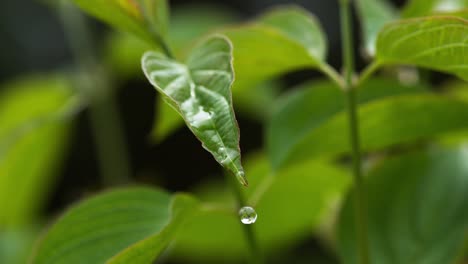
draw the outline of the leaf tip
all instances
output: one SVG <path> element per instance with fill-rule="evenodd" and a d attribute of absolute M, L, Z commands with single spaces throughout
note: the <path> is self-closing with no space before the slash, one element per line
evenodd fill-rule
<path fill-rule="evenodd" d="M 244 171 L 238 171 L 236 174 L 236 176 L 239 181 L 243 186 L 248 187 L 248 182 L 245 176 L 245 175 Z"/>

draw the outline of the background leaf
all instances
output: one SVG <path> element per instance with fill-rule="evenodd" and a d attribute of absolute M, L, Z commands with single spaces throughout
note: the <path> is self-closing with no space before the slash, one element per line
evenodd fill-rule
<path fill-rule="evenodd" d="M 356 0 L 356 6 L 361 22 L 362 31 L 364 42 L 364 47 L 368 56 L 375 56 L 375 46 L 377 38 L 378 33 L 383 27 L 387 23 L 394 20 L 398 17 L 396 9 L 388 2 L 385 0 Z"/>
<path fill-rule="evenodd" d="M 236 81 L 233 88 L 234 95 L 239 92 L 245 89 L 252 89 L 255 85 L 279 75 L 298 69 L 311 68 L 319 68 L 323 66 L 326 49 L 326 42 L 322 31 L 313 16 L 306 11 L 297 7 L 287 7 L 268 12 L 252 22 L 243 26 L 237 27 L 232 27 L 220 31 L 229 37 L 233 43 L 234 47 L 234 64 L 236 72 Z M 288 53 L 288 57 L 283 55 Z"/>
<path fill-rule="evenodd" d="M 167 4 L 165 0 L 73 0 L 80 8 L 89 14 L 99 19 L 120 30 L 130 33 L 147 42 L 154 44 L 156 40 L 153 34 L 154 33 L 164 36 L 167 29 L 168 21 L 168 15 Z M 149 14 L 142 13 L 143 10 L 150 12 Z M 150 20 L 149 21 L 145 20 L 147 15 Z M 153 32 L 147 28 L 151 28 L 155 31 Z"/>
<path fill-rule="evenodd" d="M 441 13 L 457 11 L 468 7 L 468 0 L 409 0 L 404 7 L 402 11 L 402 16 L 406 18 L 411 17 L 427 16 L 436 13 Z"/>
<path fill-rule="evenodd" d="M 107 192 L 86 200 L 73 207 L 52 226 L 45 235 L 38 246 L 37 253 L 34 258 L 34 263 L 103 263 L 110 260 L 110 263 L 120 263 L 129 257 L 133 258 L 132 263 L 148 263 L 158 255 L 170 241 L 178 225 L 179 218 L 185 218 L 196 202 L 187 197 L 173 198 L 168 194 L 162 191 L 143 187 L 134 187 Z"/>
<path fill-rule="evenodd" d="M 268 125 L 267 132 L 267 144 L 270 160 L 274 168 L 279 168 L 284 165 L 285 161 L 290 158 L 295 148 L 314 149 L 316 145 L 326 144 L 327 140 L 335 136 L 340 136 L 344 138 L 340 150 L 347 150 L 345 127 L 348 124 L 343 120 L 340 128 L 321 139 L 317 138 L 312 139 L 318 142 L 310 141 L 305 141 L 309 133 L 313 133 L 318 130 L 335 116 L 341 113 L 344 117 L 345 99 L 343 92 L 336 85 L 326 81 L 304 83 L 288 95 L 284 96 L 276 105 L 277 106 Z M 387 79 L 372 79 L 362 85 L 358 91 L 358 101 L 362 104 L 387 97 L 405 94 L 418 94 L 425 90 L 422 86 L 404 86 L 395 81 Z M 318 152 L 313 151 L 305 155 L 305 157 L 311 156 L 313 152 L 317 155 Z"/>
<path fill-rule="evenodd" d="M 204 148 L 209 151 L 220 164 L 235 175 L 242 184 L 247 185 L 241 162 L 241 155 L 239 145 L 239 130 L 233 109 L 230 89 L 234 79 L 232 65 L 232 47 L 229 41 L 220 35 L 209 38 L 193 49 L 185 64 L 178 63 L 162 54 L 154 52 L 146 52 L 142 59 L 143 70 L 149 81 L 164 97 L 169 104 L 177 110 L 184 119 L 187 125 L 202 143 Z"/>
<path fill-rule="evenodd" d="M 372 171 L 367 179 L 369 236 L 371 252 L 371 261 L 375 263 L 428 264 L 453 263 L 464 239 L 468 225 L 468 168 L 467 164 L 468 154 L 466 147 L 449 150 L 433 150 L 426 153 L 418 153 L 389 159 Z M 348 197 L 341 214 L 339 226 L 339 246 L 344 263 L 357 263 L 356 246 L 354 234 L 352 192 Z"/>
<path fill-rule="evenodd" d="M 70 83 L 65 79 L 57 76 L 41 77 L 36 76 L 11 82 L 3 87 L 0 97 L 0 209 L 0 229 L 15 228 L 30 224 L 39 216 L 39 212 L 51 188 L 55 174 L 64 155 L 68 140 L 71 124 L 67 118 L 63 119 L 55 118 L 66 109 L 71 97 Z"/>
<path fill-rule="evenodd" d="M 379 33 L 377 44 L 377 59 L 380 64 L 405 64 L 414 65 L 453 74 L 464 80 L 468 80 L 468 56 L 466 56 L 468 44 L 468 21 L 460 18 L 452 17 L 441 17 L 418 18 L 416 19 L 403 20 L 389 24 Z"/>
<path fill-rule="evenodd" d="M 323 160 L 312 160 L 301 163 L 274 174 L 265 157 L 260 155 L 252 158 L 246 162 L 246 172 L 249 176 L 250 186 L 244 190 L 248 205 L 253 206 L 258 214 L 258 219 L 253 226 L 262 249 L 265 253 L 274 255 L 286 251 L 316 231 L 323 218 L 347 188 L 350 178 L 347 172 Z M 231 195 L 230 190 L 224 190 L 221 186 L 215 185 L 207 189 L 203 188 L 204 209 L 198 212 L 187 223 L 179 233 L 173 253 L 174 258 L 183 260 L 190 259 L 205 263 L 210 261 L 215 262 L 231 260 L 239 262 L 242 257 L 247 256 L 249 251 L 244 239 L 239 217 L 236 212 L 233 200 L 222 198 Z M 304 197 L 307 197 L 307 203 L 304 203 Z"/>

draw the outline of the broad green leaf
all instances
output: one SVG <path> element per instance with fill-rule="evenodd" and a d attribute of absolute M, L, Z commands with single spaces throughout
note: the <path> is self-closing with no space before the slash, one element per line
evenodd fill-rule
<path fill-rule="evenodd" d="M 127 263 L 127 259 L 132 259 L 131 263 L 151 263 L 162 251 L 172 239 L 182 220 L 189 215 L 196 205 L 196 201 L 187 196 L 176 195 L 172 197 L 168 194 L 160 190 L 143 187 L 133 187 L 129 188 L 111 191 L 86 200 L 68 210 L 47 232 L 38 245 L 36 254 L 33 259 L 33 263 L 65 263 L 69 264 L 78 263 Z"/>
<path fill-rule="evenodd" d="M 368 56 L 375 56 L 375 46 L 377 38 L 378 33 L 383 27 L 387 23 L 394 20 L 398 17 L 396 10 L 387 0 L 357 0 L 356 3 L 357 10 L 361 21 L 362 32 L 364 41 L 364 47 L 366 51 Z"/>
<path fill-rule="evenodd" d="M 468 170 L 467 162 L 468 158 L 468 151 L 466 147 L 457 149 L 445 150 L 433 150 L 428 152 L 412 154 L 386 160 L 371 172 L 366 182 L 368 202 L 368 228 L 372 263 L 427 264 L 454 263 L 464 240 L 468 225 Z M 351 191 L 341 213 L 338 233 L 339 239 L 339 247 L 343 263 L 357 263 L 357 243 L 355 239 L 352 192 Z"/>
<path fill-rule="evenodd" d="M 167 34 L 168 18 L 168 8 L 166 0 L 73 0 L 79 7 L 91 15 L 103 21 L 120 30 L 128 32 L 149 43 L 155 43 L 155 34 L 162 38 Z"/>
<path fill-rule="evenodd" d="M 285 97 L 277 103 L 277 107 L 268 125 L 267 132 L 267 146 L 271 163 L 275 169 L 280 168 L 287 160 L 292 158 L 293 153 L 299 149 L 310 149 L 316 155 L 315 146 L 323 146 L 324 150 L 330 152 L 325 147 L 328 137 L 339 136 L 343 137 L 343 145 L 340 145 L 340 151 L 347 151 L 347 145 L 346 123 L 342 120 L 344 127 L 322 138 L 313 137 L 318 142 L 308 141 L 309 134 L 320 133 L 316 131 L 329 123 L 332 118 L 339 114 L 344 115 L 343 112 L 345 108 L 345 97 L 341 90 L 335 85 L 329 82 L 322 82 L 307 83 L 295 89 L 292 93 Z M 358 101 L 362 104 L 386 97 L 398 95 L 419 93 L 423 91 L 424 87 L 414 86 L 404 86 L 393 80 L 379 79 L 371 79 L 358 90 Z M 306 157 L 314 154 L 306 154 Z"/>
<path fill-rule="evenodd" d="M 360 124 L 359 128 L 363 151 L 373 151 L 400 144 L 406 144 L 417 141 L 426 140 L 438 136 L 468 129 L 468 102 L 432 95 L 421 95 L 419 96 L 401 96 L 372 102 L 361 107 L 359 114 Z M 304 135 L 291 150 L 285 164 L 295 162 L 312 156 L 345 153 L 349 151 L 349 143 L 347 131 L 348 121 L 345 113 L 340 113 L 329 120 L 324 124 Z"/>
<path fill-rule="evenodd" d="M 236 81 L 233 88 L 233 92 L 234 96 L 244 90 L 250 90 L 258 84 L 264 81 L 288 72 L 300 69 L 309 68 L 313 68 L 317 69 L 325 67 L 326 41 L 323 33 L 315 18 L 305 10 L 298 7 L 283 7 L 285 8 L 272 10 L 261 16 L 256 20 L 242 26 L 228 28 L 220 31 L 227 35 L 233 43 L 234 47 L 234 64 L 236 72 Z"/>
<path fill-rule="evenodd" d="M 402 11 L 402 16 L 406 18 L 413 17 L 417 17 L 431 15 L 437 13 L 442 13 L 449 12 L 458 11 L 465 8 L 468 8 L 468 0 L 409 0 L 404 7 Z"/>
<path fill-rule="evenodd" d="M 69 103 L 72 101 L 70 83 L 63 78 L 55 76 L 45 77 L 33 76 L 26 79 L 21 79 L 7 84 L 1 88 L 0 101 L 0 209 L 0 229 L 17 228 L 34 222 L 48 195 L 53 183 L 53 179 L 62 161 L 67 144 L 71 125 L 68 117 Z"/>
<path fill-rule="evenodd" d="M 468 40 L 468 21 L 460 18 L 445 16 L 432 17 L 403 20 L 389 24 L 379 33 L 377 44 L 377 57 L 378 63 L 382 65 L 395 64 L 405 64 L 414 65 L 453 74 L 464 80 L 468 80 L 468 58 L 467 54 Z"/>
<path fill-rule="evenodd" d="M 146 52 L 142 59 L 143 71 L 153 86 L 163 95 L 165 99 L 184 119 L 187 125 L 202 143 L 204 148 L 210 152 L 218 162 L 235 175 L 243 185 L 247 185 L 241 162 L 241 155 L 239 145 L 239 131 L 233 110 L 230 89 L 234 78 L 232 66 L 232 47 L 229 41 L 221 36 L 214 36 L 207 39 L 194 48 L 184 64 L 176 61 L 158 52 Z"/>
<path fill-rule="evenodd" d="M 260 244 L 262 251 L 266 253 L 286 251 L 307 237 L 311 236 L 312 232 L 317 229 L 322 219 L 347 188 L 350 180 L 348 173 L 324 161 L 307 161 L 273 174 L 266 158 L 261 156 L 257 156 L 246 163 L 246 171 L 252 184 L 245 191 L 248 205 L 253 206 L 258 214 L 258 218 L 253 227 Z M 208 201 L 206 195 L 204 209 L 198 212 L 183 228 L 178 234 L 173 254 L 175 258 L 190 259 L 205 263 L 210 260 L 214 263 L 218 260 L 238 260 L 248 255 L 248 251 L 239 217 L 231 201 L 222 202 L 214 195 L 210 195 L 212 200 Z M 224 194 L 218 193 L 218 197 Z M 307 202 L 303 202 L 306 196 Z"/>

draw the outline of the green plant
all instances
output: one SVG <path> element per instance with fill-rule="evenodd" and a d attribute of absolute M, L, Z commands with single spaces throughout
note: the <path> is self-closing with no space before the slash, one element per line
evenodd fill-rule
<path fill-rule="evenodd" d="M 160 141 L 184 122 L 225 171 L 230 193 L 222 182 L 209 183 L 190 194 L 170 194 L 164 190 L 148 187 L 120 187 L 81 202 L 70 209 L 48 229 L 38 242 L 31 259 L 33 263 L 152 263 L 170 244 L 174 258 L 184 261 L 214 262 L 247 260 L 252 263 L 269 263 L 277 252 L 284 252 L 312 234 L 329 245 L 344 263 L 441 263 L 453 263 L 463 258 L 468 222 L 468 153 L 466 145 L 468 125 L 468 19 L 468 2 L 452 0 L 411 0 L 400 13 L 383 0 L 340 0 L 343 65 L 343 75 L 326 63 L 327 42 L 320 25 L 313 15 L 300 7 L 284 6 L 273 9 L 251 21 L 238 26 L 225 26 L 213 29 L 212 25 L 236 20 L 225 16 L 200 21 L 196 13 L 193 21 L 174 23 L 170 28 L 168 5 L 165 0 L 73 0 L 82 10 L 131 35 L 113 35 L 107 58 L 122 75 L 139 73 L 136 56 L 141 58 L 143 73 L 167 104 L 159 104 L 153 138 Z M 64 141 L 74 112 L 101 96 L 86 91 L 74 92 L 45 85 L 41 109 L 25 110 L 29 100 L 34 100 L 25 87 L 1 96 L 0 107 L 0 174 L 30 174 L 29 182 L 43 182 L 57 160 L 63 144 L 42 155 L 22 155 L 36 151 L 49 135 Z M 239 132 L 233 106 L 266 122 L 266 151 L 241 159 Z M 27 201 L 41 195 L 41 188 L 26 184 L 20 185 L 20 203 L 9 206 L 6 196 L 0 200 L 5 205 L 0 224 L 12 229 L 16 226 L 31 226 L 28 220 L 37 208 L 27 208 Z M 290 92 L 280 95 L 273 78 L 298 69 L 320 70 L 328 79 L 304 83 Z M 369 64 L 360 74 L 356 74 L 351 8 L 353 3 L 362 24 L 362 46 Z M 438 71 L 457 77 L 436 93 L 429 82 L 401 78 L 406 74 L 422 77 L 426 71 Z M 75 51 L 82 71 L 95 83 L 102 75 L 93 73 L 98 67 L 81 45 Z M 244 205 L 253 205 L 259 216 L 258 224 L 241 225 L 237 211 Z M 24 160 L 43 165 L 30 172 L 21 171 Z M 68 78 L 51 79 L 58 86 L 71 86 Z M 62 17 L 73 27 L 71 11 Z M 16 109 L 25 109 L 20 117 L 10 118 Z M 40 131 L 34 135 L 18 133 L 31 130 Z M 12 184 L 0 182 L 0 188 L 10 188 Z M 40 80 L 33 80 L 33 86 L 41 86 Z M 409 66 L 418 68 L 419 72 L 410 71 Z M 181 34 L 190 25 L 194 29 Z M 333 213 L 338 206 L 339 216 Z M 0 197 L 10 195 L 2 191 Z"/>

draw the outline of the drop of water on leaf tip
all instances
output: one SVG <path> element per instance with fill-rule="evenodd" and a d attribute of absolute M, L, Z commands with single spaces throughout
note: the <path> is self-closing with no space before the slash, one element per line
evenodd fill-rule
<path fill-rule="evenodd" d="M 243 206 L 239 211 L 239 215 L 243 224 L 252 224 L 256 222 L 257 218 L 257 214 L 255 210 L 252 207 L 248 206 Z"/>

